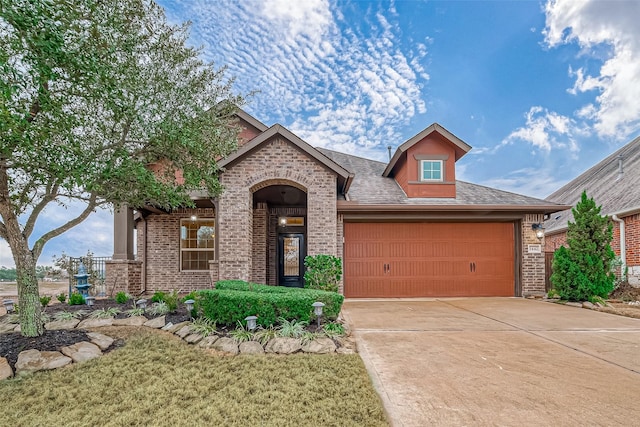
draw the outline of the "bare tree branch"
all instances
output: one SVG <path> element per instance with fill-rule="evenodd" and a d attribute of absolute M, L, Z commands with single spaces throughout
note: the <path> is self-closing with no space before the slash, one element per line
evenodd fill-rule
<path fill-rule="evenodd" d="M 79 216 L 56 228 L 46 233 L 35 242 L 32 252 L 35 259 L 38 259 L 44 246 L 47 242 L 84 221 L 94 210 L 98 206 L 96 194 L 92 194 L 86 208 Z"/>
<path fill-rule="evenodd" d="M 23 233 L 27 239 L 33 231 L 36 221 L 39 215 L 46 206 L 47 205 L 58 197 L 58 183 L 47 185 L 46 192 L 42 199 L 33 209 L 24 227 Z"/>

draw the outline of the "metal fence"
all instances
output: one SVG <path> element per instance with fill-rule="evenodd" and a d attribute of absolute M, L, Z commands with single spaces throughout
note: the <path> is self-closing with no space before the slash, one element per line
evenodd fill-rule
<path fill-rule="evenodd" d="M 106 278 L 106 261 L 111 260 L 111 257 L 106 257 L 87 256 L 83 257 L 69 257 L 68 269 L 69 279 L 69 295 L 75 291 L 76 279 L 74 275 L 78 274 L 79 265 L 82 261 L 86 269 L 88 276 L 88 282 L 92 285 L 89 290 L 89 294 L 95 296 L 106 296 L 106 286 L 105 282 Z"/>

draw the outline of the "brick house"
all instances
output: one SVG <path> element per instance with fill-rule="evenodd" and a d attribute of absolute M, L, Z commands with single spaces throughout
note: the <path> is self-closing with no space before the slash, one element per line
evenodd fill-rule
<path fill-rule="evenodd" d="M 547 201 L 574 206 L 579 202 L 582 192 L 586 191 L 588 196 L 593 198 L 597 205 L 601 207 L 601 215 L 609 216 L 613 223 L 613 233 L 612 248 L 622 263 L 622 271 L 627 270 L 629 283 L 640 287 L 640 136 L 624 146 L 549 196 Z M 566 234 L 568 222 L 574 220 L 570 209 L 551 215 L 545 223 L 545 251 L 549 253 L 566 244 Z"/>
<path fill-rule="evenodd" d="M 542 223 L 544 215 L 568 208 L 563 205 L 456 180 L 456 162 L 472 148 L 437 123 L 400 145 L 388 164 L 311 146 L 281 125 L 267 126 L 243 111 L 238 111 L 238 118 L 242 129 L 238 151 L 219 162 L 222 171 L 218 176 L 225 189 L 218 199 L 194 195 L 195 208 L 164 212 L 152 207 L 137 210 L 121 209 L 114 216 L 114 259 L 107 266 L 107 287 L 137 293 L 174 289 L 184 291 L 212 287 L 217 280 L 240 279 L 272 285 L 302 286 L 305 255 L 330 254 L 342 258 L 344 272 L 341 290 L 347 297 L 487 296 L 519 296 L 544 293 L 544 267 L 543 238 L 536 235 L 535 225 Z M 138 255 L 133 254 L 134 228 Z"/>

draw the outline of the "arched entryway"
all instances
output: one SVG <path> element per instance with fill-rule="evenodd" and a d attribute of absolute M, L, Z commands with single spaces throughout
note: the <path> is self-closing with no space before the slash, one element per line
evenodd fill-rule
<path fill-rule="evenodd" d="M 304 258 L 307 252 L 307 193 L 305 188 L 297 183 L 279 180 L 259 184 L 252 189 L 253 201 L 252 272 L 252 281 L 274 285 L 302 287 L 304 283 Z"/>

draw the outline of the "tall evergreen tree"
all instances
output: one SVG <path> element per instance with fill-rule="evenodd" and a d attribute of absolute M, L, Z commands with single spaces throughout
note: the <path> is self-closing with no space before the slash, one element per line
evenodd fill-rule
<path fill-rule="evenodd" d="M 614 287 L 615 276 L 612 271 L 611 264 L 615 257 L 610 245 L 612 238 L 612 223 L 607 217 L 600 215 L 601 207 L 597 206 L 593 198 L 588 198 L 586 192 L 582 192 L 581 200 L 572 211 L 575 222 L 568 222 L 567 241 L 567 247 L 562 247 L 555 253 L 553 263 L 553 272 L 551 279 L 555 289 L 563 299 L 580 301 L 587 300 L 595 296 L 606 298 Z"/>

